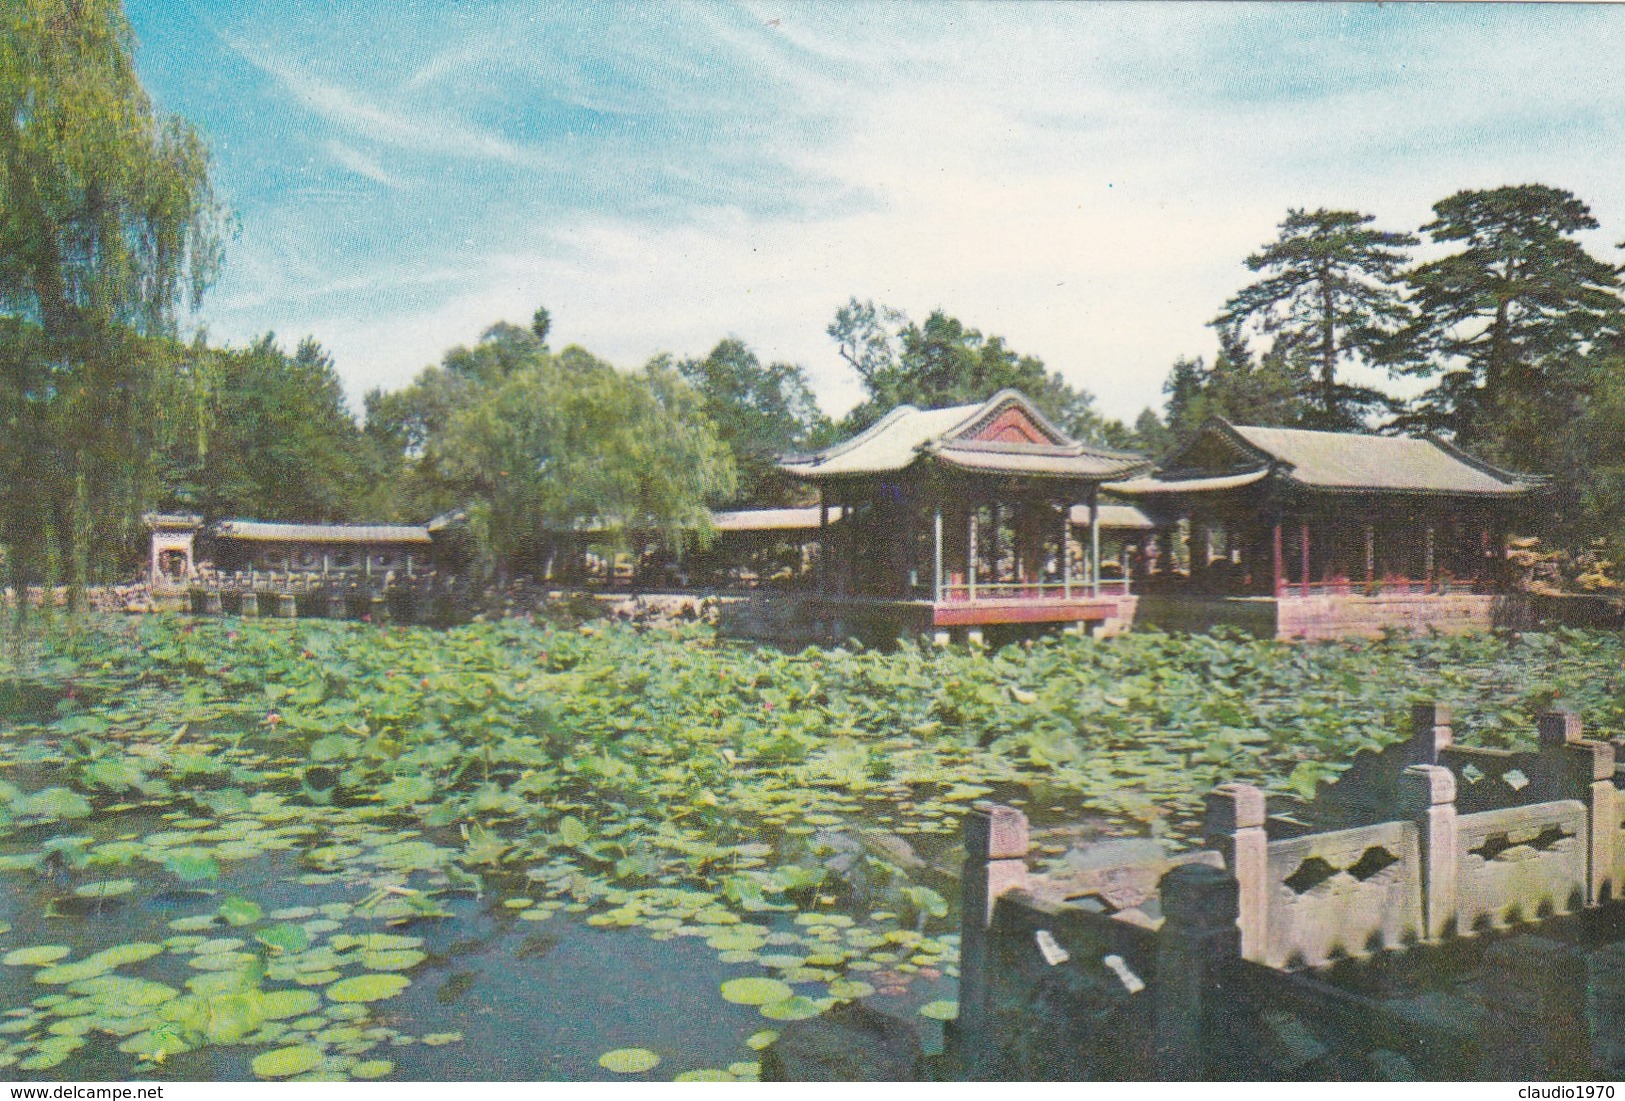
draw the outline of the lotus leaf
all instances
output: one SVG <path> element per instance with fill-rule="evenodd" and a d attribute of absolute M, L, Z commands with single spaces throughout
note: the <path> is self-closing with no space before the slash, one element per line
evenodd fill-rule
<path fill-rule="evenodd" d="M 217 912 L 218 916 L 230 925 L 238 927 L 251 925 L 261 920 L 263 916 L 263 909 L 258 903 L 236 896 L 231 896 L 224 901 Z"/>
<path fill-rule="evenodd" d="M 75 888 L 73 893 L 78 897 L 89 899 L 102 899 L 115 897 L 130 893 L 136 886 L 135 881 L 128 879 L 118 879 L 87 883 Z"/>
<path fill-rule="evenodd" d="M 802 995 L 793 995 L 786 998 L 760 1005 L 759 1011 L 763 1016 L 773 1020 L 790 1021 L 809 1019 L 825 1011 L 833 1003 L 828 999 L 812 999 Z"/>
<path fill-rule="evenodd" d="M 0 961 L 9 966 L 40 966 L 52 963 L 63 958 L 71 953 L 71 948 L 57 945 L 44 945 L 15 949 L 5 955 Z"/>
<path fill-rule="evenodd" d="M 336 982 L 327 988 L 327 996 L 335 1002 L 346 1003 L 372 1002 L 391 998 L 402 992 L 409 984 L 410 980 L 394 973 L 372 973 L 353 977 Z"/>
<path fill-rule="evenodd" d="M 371 971 L 405 971 L 417 966 L 427 958 L 426 954 L 417 950 L 405 949 L 399 950 L 365 951 L 360 954 L 360 961 L 363 967 Z"/>
<path fill-rule="evenodd" d="M 300 925 L 284 922 L 258 930 L 255 934 L 255 939 L 279 953 L 299 953 L 310 945 L 310 934 Z"/>
<path fill-rule="evenodd" d="M 607 1052 L 600 1057 L 598 1065 L 614 1073 L 627 1074 L 642 1073 L 652 1069 L 660 1063 L 660 1057 L 655 1053 L 643 1048 L 623 1048 Z"/>
<path fill-rule="evenodd" d="M 391 1073 L 394 1069 L 394 1064 L 388 1060 L 375 1059 L 357 1063 L 349 1069 L 351 1077 L 359 1079 L 374 1079 L 381 1078 Z"/>
<path fill-rule="evenodd" d="M 260 998 L 260 1012 L 266 1020 L 282 1020 L 316 1012 L 320 1008 L 321 1000 L 317 994 L 308 990 L 279 990 L 266 993 Z"/>
<path fill-rule="evenodd" d="M 263 1078 L 285 1078 L 306 1073 L 320 1066 L 325 1058 L 323 1049 L 313 1045 L 300 1045 L 276 1049 L 262 1053 L 253 1059 L 251 1069 L 256 1076 Z"/>
<path fill-rule="evenodd" d="M 916 1011 L 921 1015 L 934 1020 L 947 1021 L 956 1019 L 958 1015 L 958 1002 L 953 1000 L 936 1000 L 923 1005 Z"/>

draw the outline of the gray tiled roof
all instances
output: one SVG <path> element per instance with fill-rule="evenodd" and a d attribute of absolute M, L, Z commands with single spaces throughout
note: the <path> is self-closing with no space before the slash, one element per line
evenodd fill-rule
<path fill-rule="evenodd" d="M 229 520 L 214 525 L 213 533 L 216 538 L 264 542 L 342 543 L 353 544 L 428 544 L 432 542 L 427 526 L 307 524 Z"/>
<path fill-rule="evenodd" d="M 1233 431 L 1256 450 L 1289 467 L 1288 476 L 1297 483 L 1314 488 L 1390 490 L 1479 495 L 1518 495 L 1526 492 L 1536 483 L 1523 476 L 1497 469 L 1435 439 L 1352 434 L 1295 429 L 1231 426 Z"/>
<path fill-rule="evenodd" d="M 1541 485 L 1543 479 L 1502 470 L 1468 455 L 1449 443 L 1436 439 L 1233 425 L 1218 417 L 1206 423 L 1197 442 L 1219 438 L 1235 457 L 1235 462 L 1220 469 L 1181 462 L 1191 448 L 1166 460 L 1153 475 L 1111 484 L 1111 491 L 1132 497 L 1224 491 L 1256 483 L 1271 475 L 1303 488 L 1327 492 L 1410 493 L 1509 498 L 1525 495 Z"/>
<path fill-rule="evenodd" d="M 815 507 L 799 508 L 767 508 L 717 512 L 712 514 L 712 527 L 719 532 L 794 530 L 817 530 L 820 526 L 820 508 Z M 832 523 L 839 520 L 842 512 L 841 507 L 831 507 L 829 518 Z"/>
<path fill-rule="evenodd" d="M 1102 530 L 1153 530 L 1156 525 L 1145 513 L 1132 505 L 1103 503 L 1099 507 L 1099 523 Z M 1075 526 L 1086 527 L 1089 523 L 1089 509 L 1087 505 L 1073 505 L 1069 511 L 1069 520 Z"/>
<path fill-rule="evenodd" d="M 1148 464 L 1143 456 L 1094 447 L 1071 440 L 1049 423 L 1024 395 L 1008 389 L 979 404 L 923 411 L 907 405 L 893 410 L 873 426 L 850 439 L 812 455 L 783 457 L 779 466 L 787 473 L 810 480 L 891 473 L 904 470 L 925 456 L 963 470 L 991 473 L 1073 478 L 1098 481 L 1127 474 Z M 995 443 L 962 438 L 1005 407 L 1017 404 L 1038 427 L 1057 441 L 1050 444 Z"/>

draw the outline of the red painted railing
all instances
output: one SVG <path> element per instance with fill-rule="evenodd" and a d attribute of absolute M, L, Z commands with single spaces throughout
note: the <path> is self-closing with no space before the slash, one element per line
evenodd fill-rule
<path fill-rule="evenodd" d="M 978 582 L 973 585 L 963 582 L 943 583 L 937 596 L 938 602 L 1037 600 L 1057 601 L 1091 599 L 1097 592 L 1093 582 L 1075 580 L 1068 582 Z M 1104 579 L 1099 582 L 1098 593 L 1102 596 L 1125 596 L 1130 594 L 1130 582 L 1126 579 Z"/>

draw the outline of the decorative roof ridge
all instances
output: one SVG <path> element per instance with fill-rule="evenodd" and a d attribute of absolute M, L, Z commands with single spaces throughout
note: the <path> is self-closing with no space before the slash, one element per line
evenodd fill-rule
<path fill-rule="evenodd" d="M 904 404 L 893 408 L 873 424 L 845 440 L 830 445 L 815 452 L 785 454 L 780 461 L 784 465 L 818 465 L 848 452 L 871 439 L 899 420 L 921 410 L 910 404 Z"/>
<path fill-rule="evenodd" d="M 1269 461 L 1261 461 L 1250 464 L 1239 464 L 1219 470 L 1189 467 L 1177 468 L 1157 468 L 1149 475 L 1160 481 L 1170 483 L 1232 477 L 1271 471 L 1276 464 Z M 1291 464 L 1279 463 L 1284 468 Z"/>
<path fill-rule="evenodd" d="M 1410 437 L 1425 440 L 1457 460 L 1486 474 L 1515 486 L 1545 486 L 1551 481 L 1550 476 L 1529 474 L 1507 470 L 1470 454 L 1451 442 L 1431 433 L 1427 433 L 1420 437 Z"/>

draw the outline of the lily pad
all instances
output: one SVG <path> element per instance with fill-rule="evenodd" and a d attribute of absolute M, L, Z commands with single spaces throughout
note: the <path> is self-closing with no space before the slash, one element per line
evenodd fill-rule
<path fill-rule="evenodd" d="M 783 1001 L 792 997 L 794 992 L 791 986 L 780 980 L 761 977 L 745 977 L 725 981 L 720 985 L 723 999 L 735 1004 L 759 1006 Z"/>
<path fill-rule="evenodd" d="M 268 1020 L 283 1020 L 315 1013 L 321 1005 L 321 999 L 315 992 L 307 990 L 279 990 L 263 994 L 258 1001 L 261 1015 Z"/>
<path fill-rule="evenodd" d="M 828 1009 L 831 1003 L 829 999 L 812 999 L 802 995 L 792 995 L 791 997 L 761 1005 L 758 1011 L 770 1020 L 795 1021 L 809 1019 L 818 1015 Z"/>
<path fill-rule="evenodd" d="M 917 1011 L 921 1015 L 934 1020 L 949 1021 L 957 1018 L 959 1006 L 957 1000 L 936 1000 L 921 1006 Z"/>
<path fill-rule="evenodd" d="M 341 980 L 329 986 L 326 991 L 328 998 L 336 1002 L 347 1003 L 373 1002 L 395 997 L 410 985 L 410 980 L 397 974 L 389 973 L 371 973 Z"/>
<path fill-rule="evenodd" d="M 284 1078 L 305 1073 L 321 1065 L 324 1058 L 324 1049 L 313 1045 L 298 1045 L 264 1052 L 254 1058 L 250 1067 L 256 1076 L 263 1078 Z"/>
<path fill-rule="evenodd" d="M 135 881 L 128 879 L 117 879 L 87 883 L 75 888 L 73 894 L 79 898 L 92 899 L 103 899 L 115 897 L 130 893 L 136 886 Z"/>
<path fill-rule="evenodd" d="M 0 961 L 9 966 L 41 966 L 53 963 L 69 955 L 72 950 L 66 946 L 54 945 L 43 945 L 16 949 L 6 954 Z"/>
<path fill-rule="evenodd" d="M 642 1073 L 652 1069 L 660 1063 L 660 1057 L 654 1052 L 640 1048 L 623 1048 L 607 1052 L 600 1057 L 598 1065 L 614 1073 L 627 1074 Z"/>
<path fill-rule="evenodd" d="M 349 1073 L 354 1078 L 367 1080 L 381 1078 L 391 1073 L 394 1069 L 394 1064 L 389 1060 L 375 1059 L 358 1063 L 350 1068 Z"/>
<path fill-rule="evenodd" d="M 310 943 L 310 934 L 300 925 L 282 922 L 260 930 L 255 933 L 255 939 L 279 953 L 298 953 L 306 949 Z"/>
<path fill-rule="evenodd" d="M 218 916 L 229 924 L 238 927 L 254 924 L 263 918 L 263 909 L 259 904 L 237 896 L 230 896 L 220 907 L 217 912 Z"/>

